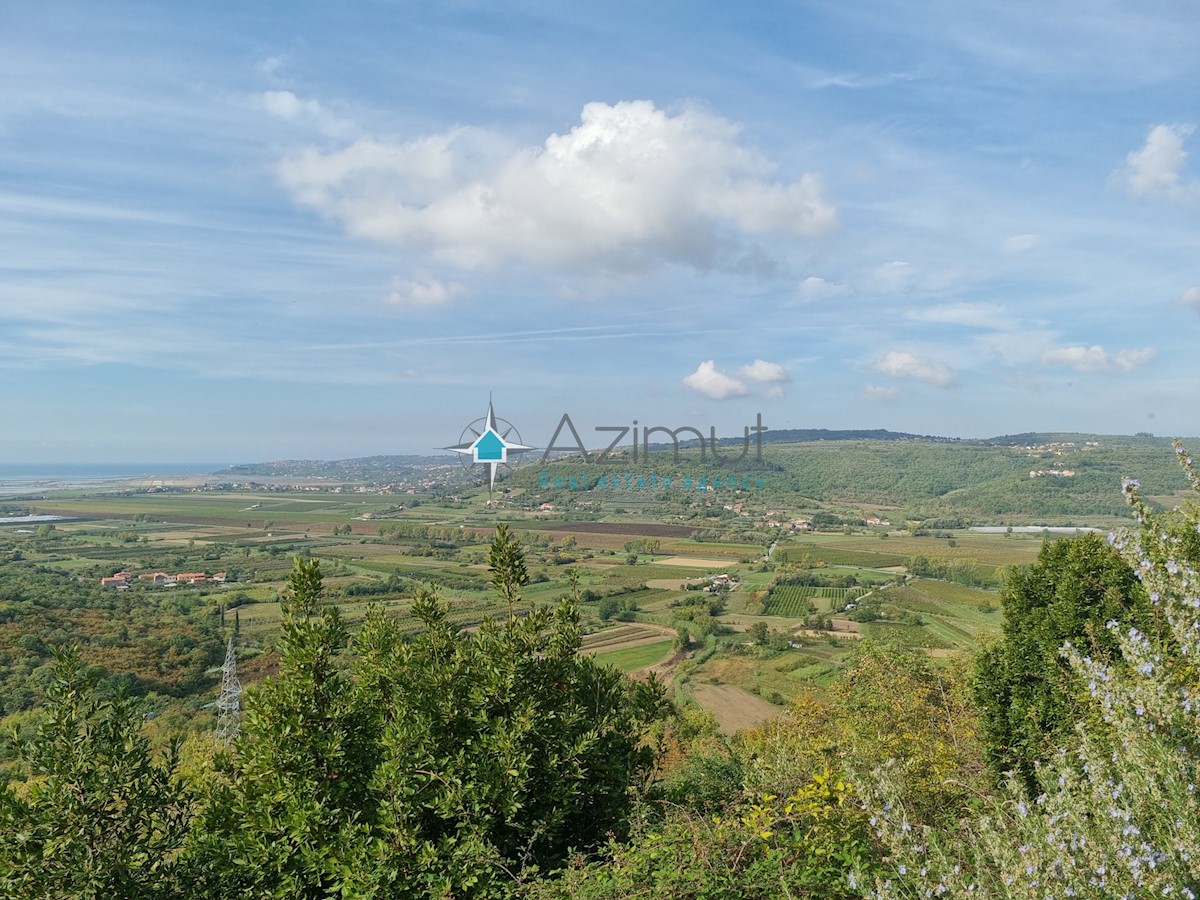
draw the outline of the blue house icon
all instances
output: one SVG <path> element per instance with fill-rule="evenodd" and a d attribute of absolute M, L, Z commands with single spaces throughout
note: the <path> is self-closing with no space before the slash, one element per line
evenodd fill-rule
<path fill-rule="evenodd" d="M 471 446 L 475 462 L 506 462 L 506 443 L 490 428 L 484 431 Z"/>
<path fill-rule="evenodd" d="M 515 428 L 505 420 L 497 420 L 490 398 L 486 415 L 467 426 L 460 438 L 461 443 L 443 449 L 470 457 L 473 464 L 485 464 L 488 470 L 488 487 L 490 493 L 494 486 L 498 469 L 502 466 L 511 466 L 510 455 L 516 456 L 536 448 L 507 440 L 508 436 L 515 432 Z M 472 441 L 465 441 L 468 433 L 476 438 Z M 504 432 L 499 432 L 503 425 Z"/>

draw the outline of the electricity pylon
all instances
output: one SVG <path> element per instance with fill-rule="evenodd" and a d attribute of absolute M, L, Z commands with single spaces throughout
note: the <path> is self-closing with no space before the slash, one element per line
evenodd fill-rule
<path fill-rule="evenodd" d="M 242 690 L 237 674 L 233 635 L 228 640 L 226 657 L 222 669 L 222 684 L 221 693 L 217 702 L 218 718 L 216 737 L 217 742 L 227 746 L 238 736 L 240 728 L 240 697 Z"/>

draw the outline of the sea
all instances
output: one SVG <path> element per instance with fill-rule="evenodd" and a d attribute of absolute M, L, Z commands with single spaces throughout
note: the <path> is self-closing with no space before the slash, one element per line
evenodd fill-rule
<path fill-rule="evenodd" d="M 221 472 L 229 467 L 230 463 L 80 463 L 74 464 L 0 463 L 0 497 L 102 486 L 132 479 L 138 480 L 184 476 L 197 476 Z"/>

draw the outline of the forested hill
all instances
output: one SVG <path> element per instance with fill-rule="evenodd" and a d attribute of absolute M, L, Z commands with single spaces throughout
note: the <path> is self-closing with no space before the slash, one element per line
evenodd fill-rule
<path fill-rule="evenodd" d="M 922 520 L 954 518 L 973 524 L 1085 524 L 1099 516 L 1127 518 L 1129 512 L 1121 496 L 1122 478 L 1137 475 L 1148 497 L 1166 497 L 1188 488 L 1168 441 L 1164 438 L 1079 435 L 1021 435 L 994 441 L 882 440 L 807 440 L 764 444 L 761 462 L 755 462 L 753 449 L 741 462 L 715 462 L 709 453 L 702 462 L 697 448 L 682 451 L 677 463 L 668 447 L 641 454 L 636 462 L 627 454 L 601 464 L 584 465 L 576 456 L 512 472 L 505 484 L 551 501 L 555 492 L 542 481 L 543 474 L 584 475 L 593 481 L 610 470 L 649 472 L 682 480 L 685 476 L 714 477 L 727 472 L 753 474 L 763 479 L 766 496 L 793 507 L 875 505 L 897 508 L 905 519 Z M 616 497 L 611 490 L 591 493 L 593 498 Z M 670 503 L 670 493 L 661 493 L 659 500 Z"/>
<path fill-rule="evenodd" d="M 383 477 L 393 477 L 439 467 L 458 466 L 458 461 L 449 454 L 435 456 L 407 455 L 384 455 L 338 460 L 285 460 L 235 465 L 214 474 L 232 476 L 257 477 L 305 477 L 355 480 L 360 479 L 371 480 Z"/>
<path fill-rule="evenodd" d="M 856 429 L 842 430 L 820 429 L 778 429 L 765 432 L 762 439 L 766 442 L 783 442 L 792 443 L 818 441 L 872 440 L 883 441 L 911 441 L 915 440 L 940 443 L 952 443 L 959 442 L 960 438 L 924 435 L 890 431 L 886 429 Z"/>

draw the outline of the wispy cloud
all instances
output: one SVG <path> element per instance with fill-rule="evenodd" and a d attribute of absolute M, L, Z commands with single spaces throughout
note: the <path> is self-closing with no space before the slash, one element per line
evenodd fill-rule
<path fill-rule="evenodd" d="M 1011 328 L 1015 325 L 1013 316 L 1000 305 L 992 303 L 966 303 L 960 302 L 941 305 L 927 309 L 909 310 L 906 315 L 911 320 L 929 323 L 959 325 L 984 329 L 1003 330 Z"/>
<path fill-rule="evenodd" d="M 884 293 L 893 293 L 906 291 L 912 287 L 918 274 L 916 268 L 909 262 L 901 260 L 894 260 L 876 268 L 868 280 L 869 286 L 875 290 Z"/>
<path fill-rule="evenodd" d="M 845 285 L 828 281 L 820 276 L 807 276 L 800 284 L 798 290 L 798 297 L 804 302 L 825 300 L 845 294 L 849 290 Z"/>
<path fill-rule="evenodd" d="M 1076 345 L 1049 349 L 1043 354 L 1042 361 L 1048 365 L 1069 367 L 1081 373 L 1128 374 L 1152 361 L 1156 355 L 1155 349 L 1151 347 L 1121 350 L 1114 353 L 1109 352 L 1099 345 L 1089 347 Z"/>
<path fill-rule="evenodd" d="M 1012 236 L 1006 239 L 1003 246 L 1006 252 L 1016 254 L 1028 252 L 1038 245 L 1040 238 L 1036 235 L 1027 233 Z"/>
<path fill-rule="evenodd" d="M 948 388 L 955 383 L 955 374 L 952 368 L 941 360 L 917 355 L 907 351 L 891 350 L 870 364 L 871 369 L 892 378 L 916 380 L 938 388 Z"/>
<path fill-rule="evenodd" d="M 882 386 L 871 384 L 866 384 L 863 389 L 862 394 L 864 398 L 873 401 L 888 401 L 896 399 L 900 394 L 899 389 L 893 386 Z"/>
<path fill-rule="evenodd" d="M 302 99 L 289 90 L 267 90 L 258 95 L 258 101 L 266 112 L 276 118 L 291 122 L 311 125 L 324 135 L 333 138 L 351 138 L 361 133 L 361 129 L 350 120 L 337 115 L 315 99 Z"/>
<path fill-rule="evenodd" d="M 456 282 L 443 282 L 435 279 L 419 281 L 415 280 L 395 279 L 387 299 L 388 305 L 407 307 L 432 307 L 441 306 L 455 299 L 465 296 L 467 292 L 466 286 Z"/>

